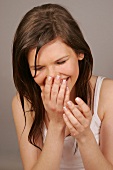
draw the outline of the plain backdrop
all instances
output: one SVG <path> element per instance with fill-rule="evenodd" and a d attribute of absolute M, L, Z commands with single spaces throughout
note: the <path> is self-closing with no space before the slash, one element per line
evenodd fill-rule
<path fill-rule="evenodd" d="M 78 22 L 83 33 L 88 43 L 91 48 L 94 59 L 94 68 L 93 73 L 97 75 L 107 76 L 105 77 L 113 78 L 113 0 L 0 0 L 0 170 L 22 170 L 22 165 L 20 157 L 19 150 L 16 133 L 12 115 L 11 104 L 12 98 L 15 94 L 16 90 L 13 83 L 12 72 L 12 53 L 11 55 L 13 38 L 16 29 L 21 19 L 26 12 L 35 6 L 40 5 L 44 3 L 58 3 L 62 5 L 67 8 Z"/>

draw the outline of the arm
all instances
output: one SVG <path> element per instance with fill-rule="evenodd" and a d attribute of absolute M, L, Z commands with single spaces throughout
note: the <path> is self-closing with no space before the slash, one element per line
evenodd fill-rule
<path fill-rule="evenodd" d="M 37 148 L 28 142 L 28 134 L 31 127 L 32 122 L 33 118 L 28 114 L 26 116 L 26 126 L 24 131 L 22 135 L 23 128 L 24 130 L 25 121 L 23 111 L 21 107 L 21 105 L 17 96 L 15 97 L 14 98 L 12 103 L 13 115 L 17 133 L 19 146 L 20 148 L 20 152 L 23 164 L 24 170 L 52 170 L 56 169 L 58 170 L 58 167 L 60 163 L 60 159 L 62 155 L 62 150 L 64 139 L 64 129 L 61 127 L 51 123 L 49 123 L 48 131 L 46 139 L 42 152 Z M 37 143 L 38 146 L 42 148 L 42 138 L 40 137 Z"/>
<path fill-rule="evenodd" d="M 43 93 L 43 98 L 45 106 L 47 109 L 49 113 L 48 115 L 50 120 L 48 128 L 48 132 L 46 138 L 42 152 L 38 149 L 28 142 L 28 134 L 32 124 L 33 120 L 33 118 L 29 115 L 31 114 L 27 112 L 26 118 L 26 126 L 24 131 L 22 135 L 22 133 L 25 123 L 24 116 L 19 99 L 16 96 L 13 100 L 12 106 L 13 110 L 13 115 L 16 127 L 18 138 L 22 160 L 24 168 L 24 170 L 58 170 L 60 165 L 60 162 L 62 154 L 64 140 L 65 130 L 65 122 L 64 124 L 62 113 L 63 115 L 63 104 L 61 98 L 63 97 L 63 93 L 65 93 L 66 84 L 61 85 L 61 89 L 59 92 L 59 96 L 56 92 L 56 96 L 61 99 L 56 101 L 60 103 L 58 104 L 53 105 L 50 103 L 53 103 L 53 98 L 52 101 L 51 101 L 45 98 L 48 98 L 46 94 L 46 93 L 49 94 L 46 90 L 50 89 L 52 89 L 48 87 L 52 85 L 52 80 L 50 83 L 49 80 L 46 84 L 45 90 L 45 94 Z M 38 146 L 42 148 L 42 137 L 40 137 L 37 143 Z M 58 88 L 56 86 L 60 87 L 60 79 L 58 85 L 54 83 L 54 88 L 53 86 L 52 90 Z M 50 101 L 49 106 L 51 107 L 48 107 L 48 102 L 45 101 Z M 54 113 L 52 109 L 50 108 L 54 106 Z M 27 105 L 26 103 L 26 109 L 28 110 Z M 58 108 L 57 107 L 58 105 L 62 107 Z M 54 97 L 55 99 L 55 95 L 54 93 Z"/>
<path fill-rule="evenodd" d="M 100 97 L 100 104 L 102 105 L 103 109 L 103 117 L 101 129 L 100 134 L 100 148 L 97 144 L 94 136 L 90 128 L 91 117 L 91 113 L 87 105 L 81 100 L 76 100 L 77 103 L 80 108 L 79 110 L 73 105 L 75 104 L 68 105 L 73 114 L 73 115 L 69 112 L 68 107 L 65 111 L 64 119 L 71 133 L 76 139 L 77 140 L 82 159 L 86 170 L 100 170 L 100 169 L 104 170 L 108 169 L 109 170 L 113 170 L 113 142 L 112 144 L 113 138 L 113 125 L 112 127 L 113 121 L 113 81 L 107 80 L 106 79 L 102 86 Z M 72 123 L 69 123 L 69 119 L 70 121 Z"/>
<path fill-rule="evenodd" d="M 33 122 L 33 117 L 31 117 L 30 112 L 27 112 L 26 117 L 26 126 L 24 132 L 23 131 L 25 124 L 25 120 L 24 115 L 19 98 L 19 96 L 17 95 L 13 98 L 12 105 L 12 109 L 14 121 L 16 129 L 18 140 L 19 147 L 20 149 L 20 153 L 24 169 L 25 170 L 31 170 L 34 164 L 35 164 L 38 159 L 41 152 L 41 151 L 34 146 L 28 142 L 28 136 L 31 126 Z M 37 143 L 37 144 L 41 149 L 42 147 L 42 138 L 40 137 Z M 26 106 L 26 110 L 30 110 L 28 109 L 30 108 L 27 103 Z"/>

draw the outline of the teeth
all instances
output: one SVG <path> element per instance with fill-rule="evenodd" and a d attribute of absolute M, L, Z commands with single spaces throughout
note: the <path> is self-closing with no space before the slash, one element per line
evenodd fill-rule
<path fill-rule="evenodd" d="M 67 79 L 63 79 L 67 81 L 69 77 L 65 78 Z"/>
<path fill-rule="evenodd" d="M 61 84 L 63 80 L 66 80 L 67 81 L 69 77 L 63 79 L 61 79 Z"/>

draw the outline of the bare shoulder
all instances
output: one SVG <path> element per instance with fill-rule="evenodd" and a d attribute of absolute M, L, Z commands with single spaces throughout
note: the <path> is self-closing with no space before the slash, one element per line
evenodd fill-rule
<path fill-rule="evenodd" d="M 100 100 L 99 105 L 101 106 L 99 106 L 103 112 L 100 112 L 103 114 L 101 127 L 100 134 L 100 147 L 102 152 L 107 159 L 112 165 L 113 163 L 113 152 L 111 152 L 113 149 L 113 141 L 112 143 L 113 139 L 113 80 L 107 78 L 106 77 L 103 81 L 100 93 Z"/>
<path fill-rule="evenodd" d="M 20 99 L 18 93 L 13 97 L 12 102 L 12 107 L 14 107 L 19 104 L 20 106 Z"/>
<path fill-rule="evenodd" d="M 112 114 L 113 116 L 113 80 L 108 78 L 105 78 L 103 81 L 100 93 L 100 104 L 103 109 L 104 115 L 102 116 L 110 116 Z"/>
<path fill-rule="evenodd" d="M 100 91 L 99 99 L 98 108 L 98 113 L 99 117 L 101 120 L 102 121 L 105 116 L 108 116 L 113 115 L 113 111 L 112 113 L 113 107 L 113 80 L 108 78 L 104 78 Z M 96 82 L 98 77 L 99 76 L 94 76 L 94 74 L 91 78 L 91 82 L 92 90 L 93 94 L 95 91 Z"/>
<path fill-rule="evenodd" d="M 28 137 L 33 121 L 34 117 L 30 111 L 30 103 L 28 103 L 25 99 L 25 114 L 24 112 L 21 105 L 20 99 L 18 94 L 16 95 L 15 95 L 12 101 L 12 109 L 14 121 L 16 129 L 18 140 L 20 151 L 21 156 L 23 164 L 24 169 L 26 170 L 30 170 L 36 162 L 41 152 L 39 149 L 34 146 L 28 141 Z M 38 145 L 41 149 L 42 147 L 42 140 L 41 136 L 40 136 L 37 142 L 37 147 Z M 26 118 L 26 124 L 25 121 L 25 116 Z"/>
<path fill-rule="evenodd" d="M 16 116 L 22 116 L 23 114 L 22 108 L 19 96 L 17 93 L 13 98 L 12 101 L 12 111 L 14 119 L 15 117 Z M 17 114 L 18 112 L 19 114 L 20 115 Z"/>
<path fill-rule="evenodd" d="M 105 78 L 103 81 L 101 89 L 101 95 L 103 98 L 105 100 L 109 102 L 110 102 L 110 99 L 113 99 L 113 80 L 111 79 Z"/>
<path fill-rule="evenodd" d="M 19 95 L 18 93 L 13 97 L 12 102 L 12 108 L 14 112 L 12 113 L 15 114 L 15 111 L 19 111 L 19 115 L 22 114 L 22 116 L 24 112 L 23 111 L 22 106 Z M 31 109 L 31 105 L 24 97 L 24 102 L 25 116 L 31 116 L 32 121 L 34 117 L 34 113 L 32 111 L 32 115 L 30 111 Z"/>
<path fill-rule="evenodd" d="M 12 102 L 12 111 L 14 119 L 15 124 L 17 120 L 20 121 L 18 120 L 22 120 L 23 123 L 24 116 L 24 112 L 23 112 L 21 104 L 20 99 L 18 94 L 17 94 L 13 97 Z"/>
<path fill-rule="evenodd" d="M 19 110 L 17 109 L 21 110 L 22 108 L 21 102 L 20 99 L 18 92 L 13 98 L 12 101 L 12 108 L 14 109 L 16 109 Z M 24 101 L 25 111 L 31 110 L 30 109 L 31 105 L 30 104 L 25 98 Z"/>
<path fill-rule="evenodd" d="M 26 128 L 30 127 L 28 128 L 30 128 L 33 122 L 33 114 L 30 113 L 30 104 L 25 100 L 24 99 L 25 107 L 25 114 L 22 108 L 21 102 L 18 94 L 17 94 L 13 97 L 12 104 L 12 110 L 14 121 L 16 127 L 18 138 L 20 138 L 21 134 L 22 133 L 25 126 L 25 116 L 26 118 Z"/>

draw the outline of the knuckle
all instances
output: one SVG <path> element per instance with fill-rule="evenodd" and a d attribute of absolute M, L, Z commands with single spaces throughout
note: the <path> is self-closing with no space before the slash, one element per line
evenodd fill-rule
<path fill-rule="evenodd" d="M 75 109 L 71 104 L 69 107 L 73 113 L 76 113 Z"/>
<path fill-rule="evenodd" d="M 76 115 L 80 114 L 78 112 L 78 109 L 75 107 L 76 106 L 71 104 L 71 107 L 74 114 Z"/>
<path fill-rule="evenodd" d="M 74 127 L 78 127 L 78 122 L 75 121 L 74 123 Z"/>
<path fill-rule="evenodd" d="M 59 95 L 58 98 L 59 101 L 62 101 L 63 99 L 63 95 Z"/>
<path fill-rule="evenodd" d="M 82 115 L 77 113 L 75 114 L 76 118 L 80 119 L 78 120 L 82 119 Z"/>
<path fill-rule="evenodd" d="M 58 82 L 60 81 L 55 79 L 54 82 L 55 85 L 59 85 L 60 82 Z"/>
<path fill-rule="evenodd" d="M 50 93 L 49 88 L 44 90 L 44 94 L 46 95 Z"/>
<path fill-rule="evenodd" d="M 73 127 L 69 127 L 70 132 L 73 133 Z"/>
<path fill-rule="evenodd" d="M 52 112 L 55 112 L 56 111 L 56 107 L 52 106 L 51 107 Z"/>
<path fill-rule="evenodd" d="M 73 111 L 76 111 L 75 104 L 74 106 L 73 102 L 70 102 L 70 106 Z"/>
<path fill-rule="evenodd" d="M 52 82 L 50 81 L 46 81 L 46 85 L 47 87 L 51 85 Z"/>
<path fill-rule="evenodd" d="M 57 93 L 57 91 L 53 90 L 52 93 L 52 95 L 56 95 Z"/>
<path fill-rule="evenodd" d="M 78 135 L 78 132 L 76 131 L 77 132 L 73 131 L 75 132 L 71 132 L 71 136 L 76 137 L 74 136 Z"/>

